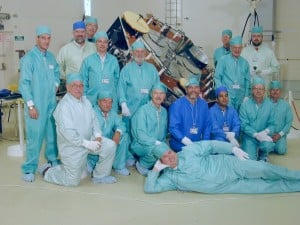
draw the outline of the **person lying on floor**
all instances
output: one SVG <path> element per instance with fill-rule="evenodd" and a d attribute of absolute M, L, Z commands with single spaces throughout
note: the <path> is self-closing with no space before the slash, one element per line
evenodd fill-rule
<path fill-rule="evenodd" d="M 161 148 L 157 149 L 154 153 L 159 159 L 155 164 L 153 168 L 148 174 L 145 182 L 144 189 L 145 193 L 155 193 L 173 190 L 190 191 L 206 193 L 269 193 L 292 192 L 300 191 L 300 171 L 293 171 L 283 167 L 260 161 L 250 160 L 248 154 L 239 148 L 232 145 L 232 144 L 213 140 L 215 141 L 206 141 L 194 142 L 193 144 L 183 147 L 183 151 L 177 153 L 171 150 L 168 145 L 161 145 Z"/>

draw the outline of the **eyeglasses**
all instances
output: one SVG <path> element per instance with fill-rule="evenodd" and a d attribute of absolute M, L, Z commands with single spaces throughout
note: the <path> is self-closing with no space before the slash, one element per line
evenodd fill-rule
<path fill-rule="evenodd" d="M 71 84 L 71 87 L 74 88 L 79 88 L 79 89 L 83 88 L 83 84 L 78 84 L 80 85 L 76 84 Z"/>
<path fill-rule="evenodd" d="M 256 90 L 262 91 L 266 89 L 264 88 L 258 87 L 254 87 L 251 89 Z"/>

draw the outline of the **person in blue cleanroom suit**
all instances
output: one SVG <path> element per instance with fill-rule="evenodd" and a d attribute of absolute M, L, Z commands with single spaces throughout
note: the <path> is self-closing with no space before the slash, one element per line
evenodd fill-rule
<path fill-rule="evenodd" d="M 225 86 L 228 88 L 229 100 L 229 105 L 234 107 L 238 111 L 242 102 L 247 99 L 249 94 L 250 80 L 250 75 L 249 64 L 246 59 L 240 56 L 242 48 L 242 39 L 239 35 L 231 39 L 230 44 L 231 53 L 221 58 L 218 62 L 215 73 L 214 77 L 216 86 L 216 88 L 220 86 Z"/>
<path fill-rule="evenodd" d="M 207 102 L 199 97 L 200 91 L 199 81 L 194 78 L 190 78 L 186 84 L 186 96 L 181 97 L 172 104 L 169 109 L 169 131 L 171 135 L 170 140 L 170 145 L 173 150 L 177 152 L 180 151 L 183 146 L 188 145 L 195 141 L 206 140 L 210 140 L 211 126 L 211 121 Z"/>
<path fill-rule="evenodd" d="M 143 42 L 140 40 L 136 40 L 132 45 L 133 55 L 134 61 L 126 65 L 121 71 L 120 78 L 118 86 L 119 103 L 122 108 L 122 112 L 123 116 L 128 117 L 134 114 L 137 109 L 142 105 L 147 103 L 150 99 L 150 91 L 154 85 L 159 81 L 159 76 L 157 71 L 153 64 L 149 63 L 145 61 L 145 48 Z"/>
<path fill-rule="evenodd" d="M 277 78 L 279 73 L 280 65 L 277 60 L 273 51 L 268 45 L 263 43 L 263 28 L 260 26 L 254 26 L 251 30 L 251 44 L 243 49 L 241 55 L 243 57 L 248 61 L 250 68 L 250 73 L 252 79 L 257 76 L 261 77 L 265 80 L 266 84 L 266 88 L 268 88 L 270 82 L 273 78 Z"/>
<path fill-rule="evenodd" d="M 113 93 L 105 91 L 100 91 L 97 97 L 98 101 L 98 105 L 94 107 L 95 112 L 98 119 L 103 136 L 113 140 L 117 144 L 117 148 L 114 162 L 113 167 L 116 173 L 122 175 L 126 176 L 131 175 L 129 171 L 126 167 L 126 157 L 129 146 L 129 137 L 125 125 L 122 120 L 121 116 L 120 116 L 112 109 L 113 101 Z M 88 154 L 88 172 L 90 172 L 95 166 L 100 156 L 92 154 Z"/>
<path fill-rule="evenodd" d="M 41 148 L 44 140 L 45 140 L 45 159 L 54 165 L 58 163 L 57 158 L 58 151 L 57 148 L 55 126 L 53 116 L 53 112 L 56 106 L 56 91 L 58 88 L 60 82 L 59 77 L 59 67 L 53 54 L 48 51 L 51 38 L 51 31 L 49 27 L 45 26 L 39 26 L 36 30 L 36 46 L 31 49 L 21 60 L 20 69 L 19 92 L 21 93 L 25 103 L 25 113 L 26 143 L 26 159 L 22 166 L 23 180 L 29 182 L 34 182 L 35 174 L 39 161 Z"/>
<path fill-rule="evenodd" d="M 115 156 L 116 144 L 111 140 L 102 136 L 99 123 L 91 104 L 83 94 L 83 81 L 82 77 L 79 73 L 67 74 L 67 93 L 59 102 L 54 112 L 54 116 L 57 130 L 57 138 L 61 163 L 61 165 L 54 166 L 48 163 L 45 164 L 39 167 L 39 171 L 43 176 L 45 181 L 59 185 L 70 186 L 75 186 L 79 185 L 83 172 L 84 174 L 88 153 L 98 154 L 100 159 L 97 163 L 93 173 L 92 179 L 93 183 L 116 183 L 116 178 L 110 175 L 113 162 Z"/>
<path fill-rule="evenodd" d="M 100 31 L 95 34 L 97 52 L 92 54 L 83 60 L 80 71 L 83 77 L 84 81 L 84 86 L 85 88 L 84 93 L 93 105 L 97 105 L 97 95 L 99 91 L 108 91 L 114 94 L 113 99 L 113 110 L 116 111 L 118 110 L 117 97 L 117 86 L 119 78 L 119 73 L 120 71 L 118 61 L 114 55 L 107 53 L 108 43 L 108 37 L 106 32 Z"/>
<path fill-rule="evenodd" d="M 266 161 L 269 159 L 267 157 L 269 152 L 273 150 L 275 146 L 271 137 L 274 132 L 275 126 L 274 110 L 274 106 L 269 98 L 265 97 L 265 81 L 261 78 L 258 77 L 253 79 L 252 86 L 252 97 L 243 103 L 241 106 L 239 114 L 241 122 L 242 140 L 242 147 L 249 155 L 251 159 L 256 160 L 262 160 Z"/>
<path fill-rule="evenodd" d="M 168 148 L 168 146 L 163 146 L 154 153 L 160 159 L 155 164 L 153 170 L 149 172 L 144 185 L 144 191 L 147 193 L 155 193 L 173 190 L 188 191 L 217 194 L 222 193 L 241 193 L 245 194 L 258 193 L 269 193 L 296 192 L 300 191 L 300 171 L 293 171 L 286 168 L 273 165 L 269 163 L 251 160 L 247 160 L 248 156 L 245 152 L 229 143 L 217 141 L 200 141 L 184 147 L 182 152 L 176 153 Z"/>
<path fill-rule="evenodd" d="M 151 93 L 151 101 L 145 105 L 140 107 L 132 118 L 132 126 L 131 128 L 133 140 L 131 146 L 132 151 L 138 156 L 138 162 L 136 163 L 136 167 L 139 173 L 143 175 L 146 175 L 148 171 L 154 164 L 157 159 L 153 154 L 154 149 L 159 147 L 163 142 L 166 142 L 167 128 L 167 122 L 168 122 L 166 109 L 161 105 L 164 100 L 166 96 L 167 89 L 165 85 L 159 82 L 153 86 Z"/>
<path fill-rule="evenodd" d="M 270 96 L 269 96 L 274 106 L 275 128 L 274 132 L 272 136 L 273 141 L 275 144 L 274 152 L 278 154 L 285 154 L 287 151 L 287 141 L 286 139 L 292 125 L 293 119 L 293 114 L 290 106 L 288 102 L 281 98 L 281 92 L 282 86 L 281 82 L 276 80 L 277 81 L 271 81 L 269 87 L 270 92 Z"/>
<path fill-rule="evenodd" d="M 130 121 L 131 117 L 136 111 L 139 107 L 149 102 L 150 98 L 150 91 L 154 85 L 160 80 L 159 75 L 154 65 L 145 61 L 145 56 L 146 52 L 145 47 L 142 41 L 138 39 L 132 45 L 133 61 L 127 64 L 121 71 L 119 80 L 118 85 L 118 101 L 120 105 L 122 110 L 123 120 L 125 123 L 127 131 L 131 130 L 130 125 Z M 129 165 L 133 165 L 134 159 L 130 154 L 128 158 Z"/>
<path fill-rule="evenodd" d="M 211 122 L 212 120 L 211 139 L 213 140 L 217 140 L 229 142 L 238 147 L 239 147 L 238 139 L 240 134 L 240 129 L 241 123 L 237 111 L 232 107 L 228 105 L 228 91 L 225 86 L 221 86 L 215 90 L 217 99 L 217 102 L 210 108 Z"/>
<path fill-rule="evenodd" d="M 213 57 L 214 61 L 214 65 L 216 68 L 218 60 L 223 56 L 229 54 L 230 54 L 230 41 L 232 37 L 232 31 L 230 29 L 226 29 L 222 31 L 222 36 L 221 41 L 222 39 L 223 46 L 219 47 L 220 48 L 215 49 Z"/>

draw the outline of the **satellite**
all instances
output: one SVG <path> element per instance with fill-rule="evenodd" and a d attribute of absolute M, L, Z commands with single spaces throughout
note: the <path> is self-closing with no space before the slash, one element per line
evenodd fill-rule
<path fill-rule="evenodd" d="M 152 15 L 143 16 L 139 14 L 130 11 L 126 11 L 119 17 L 115 20 L 108 30 L 107 33 L 110 40 L 108 52 L 116 56 L 121 68 L 132 60 L 131 51 L 131 44 L 138 39 L 143 42 L 147 51 L 146 61 L 153 63 L 159 72 L 160 79 L 168 88 L 167 98 L 164 104 L 167 108 L 174 100 L 185 94 L 184 84 L 192 73 L 199 80 L 202 96 L 209 103 L 215 102 L 213 75 L 213 71 L 208 66 L 208 58 L 201 47 L 195 45 L 189 37 L 187 37 L 183 31 L 176 29 L 169 25 L 160 21 Z"/>

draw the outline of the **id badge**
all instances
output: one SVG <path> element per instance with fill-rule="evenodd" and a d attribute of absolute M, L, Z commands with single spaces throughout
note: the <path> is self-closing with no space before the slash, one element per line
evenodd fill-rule
<path fill-rule="evenodd" d="M 240 89 L 240 85 L 238 84 L 233 84 L 232 87 L 234 89 Z"/>
<path fill-rule="evenodd" d="M 224 126 L 223 129 L 224 132 L 229 132 L 229 127 L 228 126 Z"/>
<path fill-rule="evenodd" d="M 139 90 L 141 91 L 140 92 L 143 94 L 149 94 L 149 89 L 143 88 Z"/>
<path fill-rule="evenodd" d="M 190 128 L 190 133 L 193 134 L 198 134 L 198 128 Z"/>
<path fill-rule="evenodd" d="M 49 69 L 54 69 L 54 65 L 49 65 Z"/>
<path fill-rule="evenodd" d="M 109 83 L 109 79 L 102 79 L 102 83 L 108 84 Z"/>

